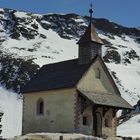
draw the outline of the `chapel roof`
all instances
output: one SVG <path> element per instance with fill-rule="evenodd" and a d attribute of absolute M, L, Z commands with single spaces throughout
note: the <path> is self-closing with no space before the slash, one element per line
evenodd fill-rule
<path fill-rule="evenodd" d="M 78 44 L 84 43 L 87 42 L 91 42 L 89 41 L 97 43 L 102 45 L 103 43 L 101 39 L 99 37 L 95 30 L 95 28 L 91 20 L 84 34 L 80 39 L 78 42 Z"/>
<path fill-rule="evenodd" d="M 117 108 L 126 109 L 132 109 L 132 106 L 127 102 L 120 96 L 113 93 L 101 93 L 100 91 L 100 93 L 93 91 L 79 91 L 80 94 L 87 98 L 92 102 L 97 105 L 102 106 L 109 106 Z"/>
<path fill-rule="evenodd" d="M 45 65 L 40 69 L 37 73 L 26 85 L 26 86 L 22 88 L 21 92 L 24 93 L 36 92 L 41 91 L 45 91 L 53 89 L 65 88 L 75 86 L 75 85 L 82 76 L 84 72 L 88 69 L 91 64 L 91 63 L 80 65 L 78 63 L 78 59 L 72 59 L 74 60 L 70 60 L 56 63 Z"/>

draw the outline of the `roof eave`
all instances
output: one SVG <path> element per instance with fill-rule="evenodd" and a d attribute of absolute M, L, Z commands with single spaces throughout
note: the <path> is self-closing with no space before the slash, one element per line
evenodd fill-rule
<path fill-rule="evenodd" d="M 128 102 L 128 107 L 120 106 L 115 106 L 111 105 L 113 106 L 104 104 L 98 104 L 94 102 L 86 96 L 83 94 L 77 89 L 78 94 L 82 96 L 83 97 L 88 100 L 96 106 L 103 107 L 109 107 L 119 109 L 126 109 L 133 110 L 133 108 Z"/>
<path fill-rule="evenodd" d="M 60 90 L 72 88 L 76 88 L 75 84 L 74 86 L 63 87 L 55 88 L 50 89 L 52 88 L 45 90 L 33 90 L 22 92 L 20 93 L 25 94 L 35 93 L 42 92 L 46 92 L 56 90 Z"/>
<path fill-rule="evenodd" d="M 102 41 L 100 42 L 99 42 L 92 40 L 80 41 L 80 40 L 75 44 L 80 44 L 84 43 L 91 42 L 101 45 L 105 45 L 104 44 Z"/>

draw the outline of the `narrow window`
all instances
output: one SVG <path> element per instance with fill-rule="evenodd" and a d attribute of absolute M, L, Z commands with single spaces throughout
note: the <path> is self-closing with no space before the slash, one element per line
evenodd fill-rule
<path fill-rule="evenodd" d="M 101 75 L 100 69 L 98 68 L 97 67 L 95 74 L 96 78 L 99 79 L 100 79 Z"/>
<path fill-rule="evenodd" d="M 83 125 L 88 125 L 87 117 L 84 116 L 83 119 Z"/>
<path fill-rule="evenodd" d="M 44 103 L 43 99 L 40 98 L 37 102 L 37 114 L 40 115 L 44 114 Z"/>
<path fill-rule="evenodd" d="M 105 127 L 109 127 L 109 123 L 107 117 L 105 120 Z"/>

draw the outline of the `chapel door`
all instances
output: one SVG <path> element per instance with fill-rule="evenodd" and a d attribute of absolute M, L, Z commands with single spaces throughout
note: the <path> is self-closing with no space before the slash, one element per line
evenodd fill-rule
<path fill-rule="evenodd" d="M 102 135 L 102 118 L 101 114 L 97 112 L 98 113 L 94 113 L 96 114 L 92 117 L 94 118 L 93 121 L 93 128 L 94 136 L 96 136 L 101 137 Z"/>

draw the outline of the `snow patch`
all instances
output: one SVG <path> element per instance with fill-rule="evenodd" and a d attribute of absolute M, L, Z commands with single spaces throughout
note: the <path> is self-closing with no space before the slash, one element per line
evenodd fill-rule
<path fill-rule="evenodd" d="M 128 136 L 136 138 L 136 137 L 140 137 L 140 114 L 135 116 L 131 118 L 130 117 L 130 121 L 129 119 L 128 121 L 124 123 L 119 126 L 118 127 L 117 129 L 118 133 L 116 133 L 120 136 L 124 136 L 128 137 Z"/>
<path fill-rule="evenodd" d="M 66 140 L 72 140 L 70 139 L 75 140 L 80 139 L 80 140 L 84 139 L 82 140 L 102 140 L 104 139 L 94 137 L 92 136 L 88 136 L 86 135 L 73 133 L 73 134 L 56 133 L 30 133 L 32 134 L 28 134 L 24 136 L 8 139 L 11 140 L 20 140 L 35 139 L 33 140 L 38 139 L 42 140 L 46 139 L 59 140 L 61 135 L 62 137 L 63 135 L 63 139 Z"/>
<path fill-rule="evenodd" d="M 12 137 L 18 135 L 22 134 L 21 133 L 22 125 L 22 101 L 17 94 L 11 91 L 8 91 L 2 87 L 0 87 L 0 106 L 2 109 L 4 113 L 3 117 L 2 118 L 2 134 L 3 138 L 7 138 Z"/>

